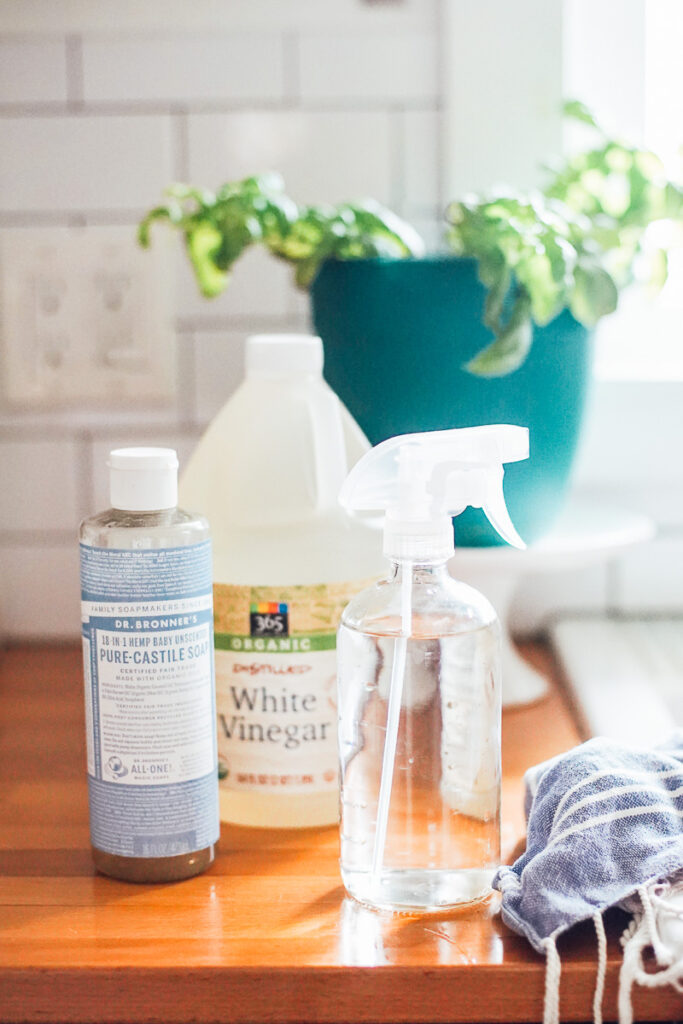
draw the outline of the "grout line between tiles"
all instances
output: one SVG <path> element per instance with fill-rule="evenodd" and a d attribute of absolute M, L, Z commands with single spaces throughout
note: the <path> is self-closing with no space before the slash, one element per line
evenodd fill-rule
<path fill-rule="evenodd" d="M 188 182 L 190 177 L 189 141 L 188 116 L 186 108 L 178 107 L 172 115 L 172 164 L 175 180 L 181 182 Z"/>
<path fill-rule="evenodd" d="M 605 568 L 606 577 L 605 596 L 605 611 L 607 619 L 617 619 L 621 617 L 621 611 L 619 599 L 619 569 L 617 559 L 610 559 Z"/>
<path fill-rule="evenodd" d="M 298 105 L 301 100 L 301 89 L 300 38 L 297 32 L 285 32 L 282 38 L 283 62 L 283 101 Z"/>
<path fill-rule="evenodd" d="M 391 205 L 393 209 L 400 209 L 405 212 L 406 151 L 406 119 L 404 107 L 397 106 L 389 114 L 389 147 L 392 170 L 391 179 Z"/>
<path fill-rule="evenodd" d="M 187 316 L 180 316 L 176 318 L 175 326 L 178 333 L 197 331 L 203 332 L 220 331 L 249 332 L 257 332 L 260 328 L 265 331 L 293 329 L 301 325 L 301 317 L 293 314 L 281 315 L 274 314 L 270 316 L 262 314 L 225 315 L 195 314 Z"/>
<path fill-rule="evenodd" d="M 14 228 L 51 226 L 58 227 L 70 227 L 75 221 L 84 226 L 136 225 L 146 211 L 129 209 L 113 210 L 75 210 L 0 210 L 0 228 Z"/>
<path fill-rule="evenodd" d="M 94 484 L 92 462 L 92 435 L 90 431 L 82 430 L 76 436 L 77 451 L 76 456 L 76 482 L 78 507 L 83 516 L 90 514 L 94 509 Z"/>
<path fill-rule="evenodd" d="M 64 411 L 63 418 L 59 419 L 49 415 L 43 422 L 34 420 L 25 424 L 17 420 L 12 421 L 7 417 L 0 417 L 0 428 L 2 432 L 2 440 L 7 442 L 32 443 L 43 441 L 66 442 L 72 441 L 86 431 L 91 441 L 101 436 L 107 437 L 114 431 L 123 433 L 130 430 L 144 431 L 150 433 L 168 430 L 177 427 L 178 418 L 175 409 L 154 420 L 145 415 L 150 410 L 146 408 L 140 416 L 134 416 L 125 411 L 104 409 L 98 413 L 93 410 L 75 423 L 68 420 L 68 410 Z"/>
<path fill-rule="evenodd" d="M 53 37 L 60 18 L 70 26 L 75 25 L 94 38 L 105 38 L 115 35 L 143 34 L 147 37 L 185 32 L 190 28 L 198 34 L 223 34 L 259 37 L 297 21 L 302 30 L 314 35 L 331 31 L 338 34 L 355 35 L 365 32 L 400 35 L 434 31 L 433 3 L 428 0 L 387 0 L 383 3 L 312 3 L 308 0 L 293 0 L 288 4 L 274 3 L 270 0 L 253 0 L 243 3 L 221 3 L 169 4 L 167 0 L 146 0 L 146 3 L 113 3 L 109 5 L 114 10 L 121 8 L 117 22 L 102 13 L 103 3 L 63 2 L 51 4 L 7 3 L 1 35 L 28 41 Z M 57 8 L 54 14 L 47 14 L 45 6 Z M 264 17 L 270 15 L 271 23 L 264 29 Z"/>
<path fill-rule="evenodd" d="M 73 430 L 65 423 L 55 425 L 53 421 L 44 424 L 34 422 L 24 425 L 16 420 L 9 424 L 2 422 L 2 442 L 23 443 L 33 443 L 45 440 L 58 441 L 67 441 L 73 439 Z"/>
<path fill-rule="evenodd" d="M 146 211 L 142 209 L 137 210 L 129 209 L 116 210 L 112 209 L 90 210 L 20 210 L 14 211 L 0 210 L 0 228 L 55 226 L 69 226 L 77 220 L 78 225 L 93 226 L 136 226 Z M 403 204 L 407 216 L 415 218 L 435 219 L 434 204 L 424 203 Z M 189 178 L 189 171 L 187 167 L 183 177 Z M 182 169 L 182 162 L 179 163 L 178 169 Z"/>
<path fill-rule="evenodd" d="M 179 331 L 177 335 L 176 348 L 176 370 L 179 426 L 181 430 L 191 429 L 195 428 L 198 422 L 196 403 L 196 345 L 193 332 L 185 331 Z"/>
<path fill-rule="evenodd" d="M 77 34 L 70 34 L 65 37 L 66 57 L 67 112 L 72 113 L 79 113 L 84 104 L 84 75 L 82 37 Z"/>
<path fill-rule="evenodd" d="M 42 117 L 46 118 L 67 116 L 70 112 L 68 100 L 63 100 L 56 101 L 52 100 L 27 102 L 4 102 L 0 101 L 0 119 L 12 119 Z M 68 89 L 68 71 L 67 73 L 67 91 Z"/>
<path fill-rule="evenodd" d="M 446 61 L 445 48 L 447 36 L 445 29 L 446 23 L 444 7 L 445 0 L 436 0 L 435 16 L 436 20 L 436 58 L 437 92 L 436 112 L 437 116 L 437 127 L 435 144 L 436 154 L 437 178 L 436 182 L 438 214 L 441 215 L 445 209 L 447 202 L 445 195 L 445 168 L 447 155 L 445 141 L 445 105 L 444 100 L 446 85 Z"/>
<path fill-rule="evenodd" d="M 75 542 L 75 532 L 77 524 L 75 524 L 74 530 L 58 529 L 52 530 L 42 529 L 20 530 L 0 530 L 0 545 L 7 548 L 18 547 L 54 547 L 73 546 Z"/>
<path fill-rule="evenodd" d="M 295 98 L 290 96 L 273 99 L 248 98 L 237 100 L 182 100 L 183 109 L 190 115 L 288 112 L 344 114 L 363 113 L 380 113 L 396 106 L 396 98 L 388 95 L 383 97 L 376 96 L 330 99 Z M 179 97 L 161 101 L 75 101 L 68 102 L 38 101 L 31 103 L 0 103 L 0 119 L 32 118 L 83 117 L 112 117 L 167 116 L 178 110 Z M 433 112 L 439 108 L 438 100 L 409 97 L 400 101 L 405 110 L 420 112 Z M 79 88 L 74 80 L 73 88 L 77 92 Z"/>

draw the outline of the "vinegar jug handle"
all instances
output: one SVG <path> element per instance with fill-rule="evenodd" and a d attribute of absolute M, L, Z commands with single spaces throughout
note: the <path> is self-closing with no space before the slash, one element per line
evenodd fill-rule
<path fill-rule="evenodd" d="M 338 495 L 347 473 L 347 457 L 341 413 L 341 403 L 329 386 L 325 384 L 314 388 L 310 394 L 308 406 L 313 440 L 317 512 L 338 507 Z"/>

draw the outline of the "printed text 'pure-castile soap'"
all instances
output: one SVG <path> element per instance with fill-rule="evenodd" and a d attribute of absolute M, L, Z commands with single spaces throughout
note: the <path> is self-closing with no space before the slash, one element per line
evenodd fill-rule
<path fill-rule="evenodd" d="M 131 881 L 148 882 L 172 881 L 195 875 L 211 865 L 219 835 L 213 658 L 211 548 L 207 521 L 177 508 L 177 457 L 173 449 L 129 448 L 110 452 L 111 509 L 84 521 L 80 533 L 83 647 L 88 778 L 92 850 L 96 867 L 105 874 Z"/>
<path fill-rule="evenodd" d="M 319 338 L 295 335 L 261 335 L 247 339 L 245 380 L 211 424 L 197 448 L 180 482 L 183 502 L 203 510 L 211 521 L 214 546 L 214 616 L 221 818 L 234 823 L 267 827 L 303 827 L 336 823 L 338 819 L 338 761 L 336 743 L 336 631 L 342 609 L 359 586 L 381 572 L 376 529 L 342 510 L 336 497 L 350 465 L 368 449 L 367 441 L 322 377 L 322 346 Z"/>

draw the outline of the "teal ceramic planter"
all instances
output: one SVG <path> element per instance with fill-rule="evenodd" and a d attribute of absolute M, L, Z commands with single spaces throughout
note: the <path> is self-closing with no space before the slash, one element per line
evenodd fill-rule
<path fill-rule="evenodd" d="M 530 427 L 530 460 L 505 468 L 505 493 L 512 517 L 527 543 L 536 539 L 549 529 L 562 505 L 579 436 L 590 376 L 591 333 L 565 311 L 544 328 L 535 328 L 532 350 L 522 368 L 505 377 L 492 379 L 477 378 L 463 369 L 467 361 L 491 341 L 492 336 L 481 322 L 485 292 L 478 279 L 475 260 L 442 257 L 405 260 L 366 260 L 325 263 L 312 286 L 313 321 L 325 347 L 325 377 L 374 444 L 400 433 L 503 422 Z M 456 522 L 456 543 L 468 546 L 497 544 L 497 537 L 479 510 L 470 510 Z"/>

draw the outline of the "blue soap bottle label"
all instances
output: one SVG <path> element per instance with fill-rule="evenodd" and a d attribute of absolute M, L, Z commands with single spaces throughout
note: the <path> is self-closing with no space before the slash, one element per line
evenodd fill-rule
<path fill-rule="evenodd" d="M 104 852 L 127 857 L 166 857 L 191 853 L 214 844 L 219 836 L 211 565 L 210 541 L 192 545 L 142 550 L 99 548 L 81 544 L 82 623 L 91 837 L 93 845 Z"/>

